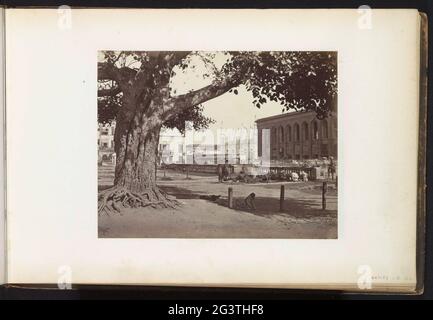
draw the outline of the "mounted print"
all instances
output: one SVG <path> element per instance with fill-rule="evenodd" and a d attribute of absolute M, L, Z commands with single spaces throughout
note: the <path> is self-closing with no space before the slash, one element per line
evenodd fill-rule
<path fill-rule="evenodd" d="M 192 51 L 99 51 L 98 56 L 98 222 L 99 237 L 134 238 L 301 238 L 337 239 L 338 217 L 337 213 L 338 155 L 337 140 L 337 52 L 309 51 L 280 52 L 268 51 L 228 51 L 214 52 Z"/>

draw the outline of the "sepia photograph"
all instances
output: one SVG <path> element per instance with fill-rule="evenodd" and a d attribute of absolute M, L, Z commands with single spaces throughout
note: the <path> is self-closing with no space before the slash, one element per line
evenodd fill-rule
<path fill-rule="evenodd" d="M 338 162 L 337 149 L 337 52 L 309 51 L 287 52 L 269 52 L 137 51 L 98 51 L 98 235 L 102 238 L 266 238 L 337 239 L 337 217 Z"/>

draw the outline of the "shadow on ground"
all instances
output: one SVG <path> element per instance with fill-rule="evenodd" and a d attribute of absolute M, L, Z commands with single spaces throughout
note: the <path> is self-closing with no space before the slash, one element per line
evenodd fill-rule
<path fill-rule="evenodd" d="M 159 186 L 160 189 L 164 191 L 171 196 L 175 196 L 178 199 L 200 199 L 200 195 L 204 194 L 206 193 L 195 192 L 191 192 L 193 191 L 184 188 L 173 186 Z M 110 188 L 114 185 L 99 185 L 98 187 L 98 191 L 100 192 Z"/>
<path fill-rule="evenodd" d="M 159 186 L 159 188 L 166 192 L 168 194 L 172 196 L 174 196 L 178 199 L 199 199 L 202 194 L 204 195 L 206 193 L 198 192 L 193 192 L 190 190 L 184 188 L 173 186 Z"/>
<path fill-rule="evenodd" d="M 286 182 L 284 181 L 280 183 L 293 188 L 294 185 L 298 191 L 300 191 L 313 195 L 321 195 L 322 191 L 322 182 Z M 332 181 L 328 181 L 327 195 L 332 196 L 337 196 L 337 190 L 335 184 L 336 183 Z M 275 189 L 275 183 L 270 184 L 264 183 L 260 186 L 264 189 Z"/>
<path fill-rule="evenodd" d="M 256 210 L 254 210 L 247 208 L 242 197 L 234 198 L 234 209 L 237 210 L 246 212 L 263 217 L 269 217 L 273 215 L 289 215 L 295 218 L 301 218 L 303 219 L 325 217 L 337 217 L 337 210 L 322 210 L 316 201 L 309 200 L 287 199 L 284 202 L 284 209 L 280 212 L 280 203 L 279 199 L 268 197 L 256 197 L 255 200 Z M 227 199 L 218 199 L 215 203 L 224 207 L 228 207 L 228 203 Z"/>
<path fill-rule="evenodd" d="M 331 217 L 337 217 L 337 210 L 322 210 L 321 204 L 313 200 L 291 199 L 285 199 L 283 212 L 279 210 L 280 202 L 278 198 L 268 197 L 256 197 L 255 200 L 256 210 L 252 210 L 246 206 L 243 197 L 236 197 L 233 199 L 234 209 L 263 217 L 269 217 L 273 215 L 288 215 L 295 218 L 301 218 L 306 219 L 310 218 Z M 178 199 L 203 199 L 202 196 L 207 196 L 206 192 L 194 192 L 188 189 L 175 186 L 160 186 L 160 188 L 168 194 L 174 196 Z M 228 201 L 226 196 L 213 201 L 207 200 L 224 207 L 228 208 Z M 111 185 L 101 185 L 97 188 L 102 191 L 112 187 Z"/>

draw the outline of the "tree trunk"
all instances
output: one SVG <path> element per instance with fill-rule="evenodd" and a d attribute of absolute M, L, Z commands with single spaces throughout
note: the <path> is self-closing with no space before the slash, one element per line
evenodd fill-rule
<path fill-rule="evenodd" d="M 124 100 L 126 108 L 120 112 L 116 120 L 115 142 L 116 162 L 114 185 L 112 188 L 102 191 L 98 197 L 98 209 L 99 213 L 106 212 L 107 214 L 113 211 L 121 212 L 121 206 L 134 208 L 141 207 L 173 207 L 179 204 L 177 201 L 171 198 L 158 188 L 156 182 L 156 176 L 158 157 L 158 148 L 160 131 L 162 126 L 162 122 L 158 117 L 158 112 L 151 111 L 145 112 L 151 107 L 153 102 L 148 102 L 148 105 L 139 104 L 131 105 L 127 105 L 127 96 Z"/>
<path fill-rule="evenodd" d="M 132 192 L 141 193 L 147 190 L 147 189 L 156 187 L 156 172 L 159 132 L 160 128 L 152 128 L 149 133 L 140 134 L 139 129 L 133 129 L 133 130 L 126 142 L 126 152 L 122 162 L 117 163 L 115 173 L 115 178 L 114 185 L 126 188 Z"/>
<path fill-rule="evenodd" d="M 133 192 L 141 193 L 150 188 L 156 187 L 156 171 L 158 147 L 160 126 L 150 128 L 143 132 L 139 126 L 132 128 L 126 137 L 121 138 L 122 144 L 119 151 L 121 161 L 116 162 L 115 177 L 114 184 L 128 189 Z"/>

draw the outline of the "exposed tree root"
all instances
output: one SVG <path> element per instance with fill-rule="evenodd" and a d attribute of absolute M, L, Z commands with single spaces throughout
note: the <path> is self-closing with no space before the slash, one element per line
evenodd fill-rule
<path fill-rule="evenodd" d="M 140 194 L 132 192 L 123 187 L 114 186 L 114 187 L 101 191 L 98 195 L 98 214 L 101 215 L 104 213 L 108 215 L 112 213 L 120 213 L 123 208 L 138 208 L 142 207 L 163 208 L 176 208 L 181 204 L 175 198 L 171 197 L 158 188 L 149 189 Z"/>

